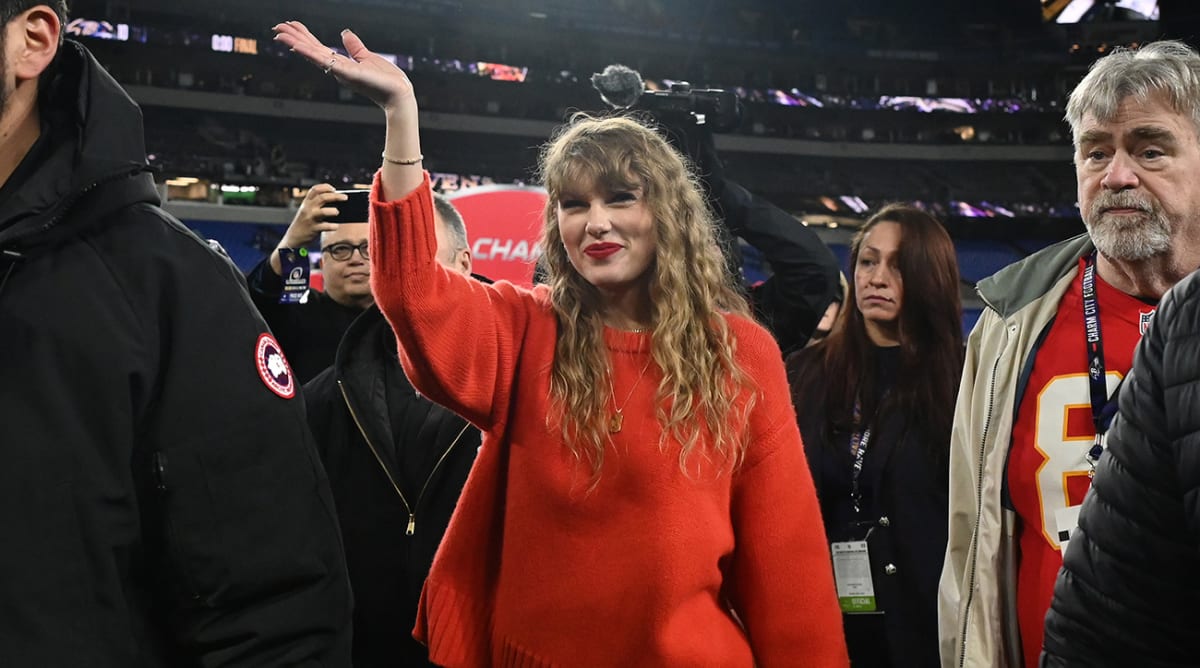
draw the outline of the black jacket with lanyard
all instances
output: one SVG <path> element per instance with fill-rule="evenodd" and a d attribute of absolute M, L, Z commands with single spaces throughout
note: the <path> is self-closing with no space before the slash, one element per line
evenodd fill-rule
<path fill-rule="evenodd" d="M 330 493 L 304 421 L 302 401 L 287 398 L 286 368 L 275 358 L 273 379 L 284 394 L 271 389 L 257 363 L 266 329 L 232 264 L 160 208 L 146 160 L 139 109 L 81 45 L 68 40 L 60 48 L 52 78 L 44 77 L 40 105 L 44 134 L 0 195 L 0 435 L 0 525 L 5 533 L 0 568 L 0 666 L 164 667 L 169 666 L 348 666 L 350 594 Z"/>
<path fill-rule="evenodd" d="M 304 386 L 311 428 L 331 482 L 339 514 L 356 605 L 354 615 L 354 665 L 358 668 L 428 665 L 426 648 L 411 637 L 422 586 L 480 445 L 482 435 L 463 418 L 417 394 L 407 380 L 395 354 L 395 337 L 379 309 L 373 305 L 351 324 L 339 346 L 335 363 Z"/>
<path fill-rule="evenodd" d="M 878 397 L 879 417 L 864 416 L 861 432 L 828 434 L 825 425 L 828 408 L 826 395 L 818 390 L 802 395 L 801 388 L 824 388 L 826 381 L 819 348 L 807 348 L 789 357 L 787 364 L 798 421 L 821 507 L 827 535 L 831 541 L 866 541 L 869 547 L 871 574 L 879 614 L 853 614 L 845 617 L 848 644 L 853 665 L 868 668 L 882 666 L 923 668 L 938 666 L 936 597 L 947 537 L 947 459 L 935 459 L 923 439 L 928 437 Z M 898 380 L 898 348 L 873 350 L 884 380 L 881 390 Z M 851 439 L 859 438 L 861 459 L 851 452 Z"/>

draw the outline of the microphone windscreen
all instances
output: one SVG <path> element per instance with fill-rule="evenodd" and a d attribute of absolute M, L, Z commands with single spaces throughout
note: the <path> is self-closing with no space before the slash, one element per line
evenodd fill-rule
<path fill-rule="evenodd" d="M 636 103 L 644 90 L 644 84 L 640 74 L 631 68 L 617 64 L 606 66 L 602 72 L 593 74 L 591 78 L 592 85 L 600 94 L 603 100 L 612 107 L 619 109 L 631 107 Z"/>

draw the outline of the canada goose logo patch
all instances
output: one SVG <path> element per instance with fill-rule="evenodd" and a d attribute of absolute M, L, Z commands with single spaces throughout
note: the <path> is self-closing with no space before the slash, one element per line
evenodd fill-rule
<path fill-rule="evenodd" d="M 258 337 L 255 358 L 257 371 L 264 384 L 272 391 L 282 398 L 289 399 L 295 396 L 295 380 L 289 365 L 279 345 L 273 336 L 268 333 L 263 333 Z"/>

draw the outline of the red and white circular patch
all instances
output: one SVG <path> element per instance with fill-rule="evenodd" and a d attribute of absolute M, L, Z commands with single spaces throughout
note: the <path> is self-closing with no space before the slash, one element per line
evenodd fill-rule
<path fill-rule="evenodd" d="M 256 367 L 260 377 L 266 386 L 279 396 L 288 399 L 295 396 L 295 382 L 292 370 L 275 338 L 270 333 L 261 333 L 257 340 L 255 357 Z"/>

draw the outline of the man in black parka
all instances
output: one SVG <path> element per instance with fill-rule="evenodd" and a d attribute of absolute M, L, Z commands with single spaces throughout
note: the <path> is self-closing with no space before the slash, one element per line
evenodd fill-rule
<path fill-rule="evenodd" d="M 355 600 L 353 652 L 354 668 L 429 667 L 426 648 L 411 637 L 422 587 L 481 443 L 481 433 L 461 417 L 416 393 L 407 379 L 398 359 L 396 337 L 377 306 L 371 306 L 351 324 L 338 347 L 335 364 L 303 386 L 310 424 L 336 500 Z M 447 269 L 469 275 L 471 258 L 464 222 L 451 203 L 440 195 L 434 195 L 438 260 Z"/>
<path fill-rule="evenodd" d="M 145 159 L 140 110 L 80 44 L 60 40 L 66 5 L 0 0 L 3 33 L 0 120 L 0 432 L 0 666 L 113 668 L 199 666 L 349 667 L 351 598 L 331 495 L 308 430 L 294 377 L 231 264 L 162 210 Z"/>

